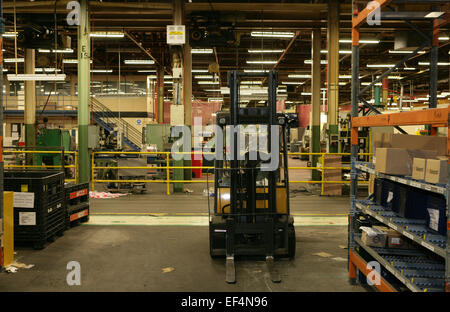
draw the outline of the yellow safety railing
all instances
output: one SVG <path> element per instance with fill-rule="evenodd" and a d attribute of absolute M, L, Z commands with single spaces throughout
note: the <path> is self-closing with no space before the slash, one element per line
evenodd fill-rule
<path fill-rule="evenodd" d="M 70 154 L 74 155 L 74 164 L 72 165 L 27 165 L 29 164 L 21 165 L 16 165 L 4 163 L 4 168 L 63 168 L 61 167 L 68 168 L 74 168 L 74 178 L 70 179 L 65 179 L 65 182 L 77 182 L 78 152 L 74 151 L 64 151 L 64 154 Z M 7 149 L 3 150 L 3 154 L 62 154 L 62 151 L 58 151 L 52 150 L 54 151 L 34 150 L 15 150 Z"/>
<path fill-rule="evenodd" d="M 95 183 L 166 183 L 167 187 L 166 193 L 170 196 L 170 183 L 206 183 L 208 180 L 170 180 L 170 169 L 214 169 L 214 166 L 170 166 L 170 157 L 173 152 L 122 152 L 106 151 L 104 152 L 93 152 L 91 155 L 91 174 L 92 190 L 95 191 Z M 95 166 L 95 155 L 99 154 L 124 155 L 165 155 L 166 166 L 155 167 L 141 166 Z M 114 170 L 121 169 L 151 169 L 166 170 L 166 180 L 132 179 L 128 180 L 112 179 L 95 179 L 95 170 L 98 169 Z M 295 155 L 303 155 L 322 156 L 320 167 L 288 167 L 289 170 L 319 170 L 323 171 L 328 170 L 350 170 L 350 167 L 324 167 L 324 155 L 333 155 L 350 156 L 350 153 L 287 153 L 288 156 Z M 289 183 L 297 183 L 322 184 L 321 195 L 324 195 L 324 184 L 347 184 L 352 182 L 350 181 L 328 181 L 324 179 L 325 174 L 322 174 L 321 180 L 313 181 L 289 181 Z M 215 154 L 210 152 L 177 152 L 174 154 Z M 358 155 L 370 156 L 373 153 L 359 153 Z M 361 183 L 369 183 L 366 181 L 361 181 Z"/>

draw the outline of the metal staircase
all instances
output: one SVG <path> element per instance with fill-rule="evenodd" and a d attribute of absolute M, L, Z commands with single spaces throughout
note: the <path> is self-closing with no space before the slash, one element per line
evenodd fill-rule
<path fill-rule="evenodd" d="M 121 119 L 117 118 L 111 110 L 96 99 L 91 96 L 90 100 L 92 116 L 94 121 L 102 127 L 110 132 L 114 133 L 114 128 L 117 127 L 119 131 L 118 132 L 123 134 L 123 142 L 129 146 L 132 150 L 137 151 L 141 150 L 142 133 L 129 123 Z"/>

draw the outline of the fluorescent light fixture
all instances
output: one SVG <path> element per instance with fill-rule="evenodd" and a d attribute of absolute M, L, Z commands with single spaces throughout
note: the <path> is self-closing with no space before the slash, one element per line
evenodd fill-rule
<path fill-rule="evenodd" d="M 8 72 L 8 69 L 4 68 L 3 67 L 3 72 Z"/>
<path fill-rule="evenodd" d="M 339 75 L 339 79 L 352 79 L 352 75 Z"/>
<path fill-rule="evenodd" d="M 90 37 L 99 38 L 122 38 L 125 36 L 123 32 L 119 32 L 111 31 L 112 32 L 107 31 L 105 32 L 94 32 L 90 33 Z"/>
<path fill-rule="evenodd" d="M 22 63 L 24 62 L 24 58 L 16 58 L 18 59 L 12 58 L 6 58 L 2 61 L 4 61 L 4 63 Z"/>
<path fill-rule="evenodd" d="M 338 85 L 343 86 L 348 84 L 350 82 L 339 82 Z M 325 85 L 327 85 L 327 82 L 325 82 Z"/>
<path fill-rule="evenodd" d="M 219 92 L 222 90 L 218 89 L 206 89 L 203 91 L 208 92 Z"/>
<path fill-rule="evenodd" d="M 191 53 L 194 54 L 211 54 L 213 53 L 213 49 L 191 49 Z"/>
<path fill-rule="evenodd" d="M 114 71 L 111 69 L 93 69 L 89 71 L 92 73 L 111 73 Z"/>
<path fill-rule="evenodd" d="M 431 12 L 427 14 L 426 13 L 425 18 L 438 18 L 446 12 Z"/>
<path fill-rule="evenodd" d="M 211 116 L 215 117 L 216 115 L 216 113 L 212 113 Z"/>
<path fill-rule="evenodd" d="M 251 61 L 247 60 L 246 63 L 249 64 L 275 64 L 278 62 L 274 60 L 259 61 L 255 60 L 256 61 Z"/>
<path fill-rule="evenodd" d="M 409 51 L 397 50 L 389 50 L 388 53 L 391 54 L 409 54 L 413 53 L 413 51 Z M 424 51 L 421 51 L 417 52 L 417 54 L 423 54 L 427 52 Z"/>
<path fill-rule="evenodd" d="M 124 63 L 128 65 L 151 65 L 155 64 L 155 61 L 153 60 L 124 60 Z"/>
<path fill-rule="evenodd" d="M 248 53 L 282 53 L 286 50 L 282 49 L 248 49 Z"/>
<path fill-rule="evenodd" d="M 284 85 L 302 85 L 306 82 L 299 82 L 289 81 L 285 81 L 281 83 Z"/>
<path fill-rule="evenodd" d="M 310 96 L 313 94 L 310 92 L 301 92 L 301 95 L 306 96 Z"/>
<path fill-rule="evenodd" d="M 304 64 L 308 64 L 310 65 L 312 64 L 312 60 L 304 60 Z M 322 65 L 327 64 L 328 64 L 327 60 L 321 60 L 320 62 Z"/>
<path fill-rule="evenodd" d="M 52 73 L 53 72 L 54 74 L 55 70 L 57 72 L 61 72 L 61 69 L 49 68 L 35 68 L 35 72 L 43 72 L 48 73 L 48 72 Z"/>
<path fill-rule="evenodd" d="M 217 81 L 199 81 L 196 83 L 200 84 L 207 85 L 217 85 L 220 83 Z"/>
<path fill-rule="evenodd" d="M 302 78 L 306 79 L 311 78 L 311 75 L 309 74 L 290 74 L 289 73 L 288 78 Z"/>
<path fill-rule="evenodd" d="M 76 59 L 63 59 L 63 63 L 66 64 L 78 64 L 78 60 Z M 90 60 L 90 64 L 92 64 L 92 60 Z"/>
<path fill-rule="evenodd" d="M 14 32 L 6 32 L 2 34 L 2 37 L 5 38 L 13 38 L 17 35 L 17 31 L 16 33 Z"/>
<path fill-rule="evenodd" d="M 192 69 L 192 71 L 190 72 L 195 73 L 207 73 L 210 72 L 206 69 L 207 70 L 203 69 Z"/>
<path fill-rule="evenodd" d="M 223 99 L 221 98 L 208 98 L 208 102 L 223 102 Z"/>
<path fill-rule="evenodd" d="M 450 62 L 438 62 L 437 65 L 440 66 L 450 66 Z M 430 64 L 430 62 L 419 62 L 418 65 L 423 66 L 429 66 Z"/>
<path fill-rule="evenodd" d="M 378 39 L 361 39 L 360 41 L 359 39 L 359 43 L 368 44 L 377 44 L 381 41 Z M 341 39 L 340 38 L 339 43 L 352 43 L 352 39 Z"/>
<path fill-rule="evenodd" d="M 285 93 L 288 91 L 285 89 L 278 89 L 277 92 L 280 93 Z"/>
<path fill-rule="evenodd" d="M 9 81 L 64 81 L 67 75 L 63 74 L 51 75 L 43 74 L 8 74 L 7 77 Z"/>
<path fill-rule="evenodd" d="M 370 85 L 372 83 L 370 82 L 362 82 L 361 85 L 366 86 Z M 383 83 L 379 82 L 374 85 L 376 86 L 382 86 L 382 84 Z"/>
<path fill-rule="evenodd" d="M 152 70 L 139 70 L 136 72 L 141 73 L 156 73 L 156 70 L 154 69 Z"/>
<path fill-rule="evenodd" d="M 395 66 L 395 64 L 367 64 L 367 67 L 370 68 L 390 68 Z"/>
<path fill-rule="evenodd" d="M 352 51 L 350 50 L 339 50 L 339 54 L 352 54 Z M 327 54 L 329 52 L 326 50 L 321 50 L 320 52 L 323 54 Z"/>
<path fill-rule="evenodd" d="M 448 36 L 439 36 L 439 41 L 446 41 L 450 40 L 450 37 Z"/>
<path fill-rule="evenodd" d="M 212 79 L 215 77 L 212 75 L 195 75 L 194 77 L 197 79 Z"/>
<path fill-rule="evenodd" d="M 252 37 L 262 37 L 281 38 L 290 38 L 294 37 L 295 33 L 291 32 L 272 32 L 256 31 L 252 31 L 251 34 Z"/>
<path fill-rule="evenodd" d="M 416 68 L 412 67 L 405 67 L 402 69 L 407 70 L 411 70 L 409 71 L 416 70 Z"/>
<path fill-rule="evenodd" d="M 164 81 L 164 84 L 173 84 L 173 81 Z"/>
<path fill-rule="evenodd" d="M 72 49 L 50 49 L 52 50 L 48 49 L 38 49 L 38 52 L 43 53 L 72 53 L 75 51 Z"/>
<path fill-rule="evenodd" d="M 241 81 L 241 85 L 258 85 L 262 83 L 262 81 Z"/>
<path fill-rule="evenodd" d="M 269 70 L 253 69 L 244 69 L 244 72 L 247 73 L 268 73 L 269 71 Z"/>

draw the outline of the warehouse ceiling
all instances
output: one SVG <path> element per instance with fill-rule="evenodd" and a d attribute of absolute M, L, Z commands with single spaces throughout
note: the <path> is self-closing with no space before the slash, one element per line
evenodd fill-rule
<path fill-rule="evenodd" d="M 287 87 L 287 99 L 294 104 L 311 102 L 309 96 L 311 65 L 307 63 L 311 58 L 311 29 L 320 27 L 322 35 L 323 63 L 327 58 L 326 48 L 328 10 L 326 1 L 246 1 L 193 1 L 185 3 L 185 23 L 190 29 L 190 34 L 200 35 L 205 30 L 210 34 L 209 38 L 192 41 L 194 49 L 202 49 L 201 54 L 192 54 L 193 69 L 207 71 L 210 64 L 218 63 L 220 70 L 220 83 L 222 87 L 226 86 L 226 73 L 230 70 L 267 70 L 275 67 L 279 72 L 280 86 Z M 173 12 L 172 1 L 105 1 L 90 1 L 91 15 L 91 32 L 119 32 L 125 35 L 120 38 L 92 38 L 92 69 L 113 71 L 107 74 L 113 79 L 120 71 L 121 75 L 153 75 L 157 65 L 127 65 L 124 60 L 151 60 L 150 55 L 170 73 L 171 56 L 170 49 L 166 42 L 166 26 L 173 24 Z M 71 39 L 72 53 L 38 53 L 38 62 L 59 68 L 68 75 L 76 74 L 77 66 L 62 59 L 77 59 L 77 30 L 75 26 L 67 26 L 67 1 L 3 1 L 7 32 L 14 32 L 14 10 L 16 18 L 16 29 L 19 34 L 30 27 L 38 29 L 44 25 L 53 30 L 56 23 L 58 34 L 68 35 Z M 387 68 L 369 68 L 366 64 L 394 64 L 403 58 L 404 54 L 393 53 L 396 31 L 414 32 L 396 13 L 397 20 L 383 20 L 379 27 L 364 25 L 360 30 L 360 39 L 376 43 L 361 43 L 360 64 L 361 81 L 366 83 L 382 73 Z M 428 93 L 429 67 L 420 63 L 429 62 L 429 52 L 421 54 L 406 63 L 401 70 L 392 74 L 404 78 L 391 80 L 390 89 L 398 88 L 400 82 L 405 85 L 405 92 L 409 92 L 410 85 L 414 85 L 414 95 Z M 421 13 L 448 10 L 448 1 L 394 1 L 391 5 L 392 9 L 415 17 L 412 22 L 425 32 L 431 32 L 431 21 Z M 351 43 L 343 41 L 340 45 L 340 104 L 348 104 L 350 100 Z M 205 79 L 197 79 L 196 75 L 209 75 L 207 73 L 193 73 L 193 96 L 204 99 L 220 96 L 219 85 L 199 83 Z M 351 39 L 351 0 L 341 1 L 340 24 L 340 40 Z M 440 30 L 439 62 L 449 62 L 450 29 L 448 24 Z M 449 90 L 449 66 L 439 66 L 438 90 Z M 15 58 L 15 40 L 6 37 L 4 41 L 5 58 Z M 274 37 L 257 37 L 258 33 L 282 33 Z M 326 79 L 326 64 L 322 64 L 322 88 Z M 10 73 L 15 71 L 14 63 L 4 63 Z M 18 57 L 23 57 L 24 53 L 19 41 L 17 52 Z M 366 6 L 368 1 L 355 1 L 362 8 Z M 23 63 L 18 63 L 18 73 L 23 72 Z M 391 10 L 384 8 L 383 14 L 392 14 Z M 252 64 L 261 60 L 270 64 Z M 172 87 L 167 84 L 166 92 Z"/>

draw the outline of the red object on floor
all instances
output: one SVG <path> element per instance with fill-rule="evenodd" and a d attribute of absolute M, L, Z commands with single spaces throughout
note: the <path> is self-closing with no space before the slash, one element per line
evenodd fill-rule
<path fill-rule="evenodd" d="M 201 154 L 193 154 L 191 155 L 192 163 L 192 167 L 201 167 L 202 165 L 203 155 Z M 201 178 L 202 176 L 202 169 L 200 168 L 198 169 L 192 169 L 192 172 L 194 176 L 194 178 Z M 198 159 L 195 159 L 196 158 Z"/>

